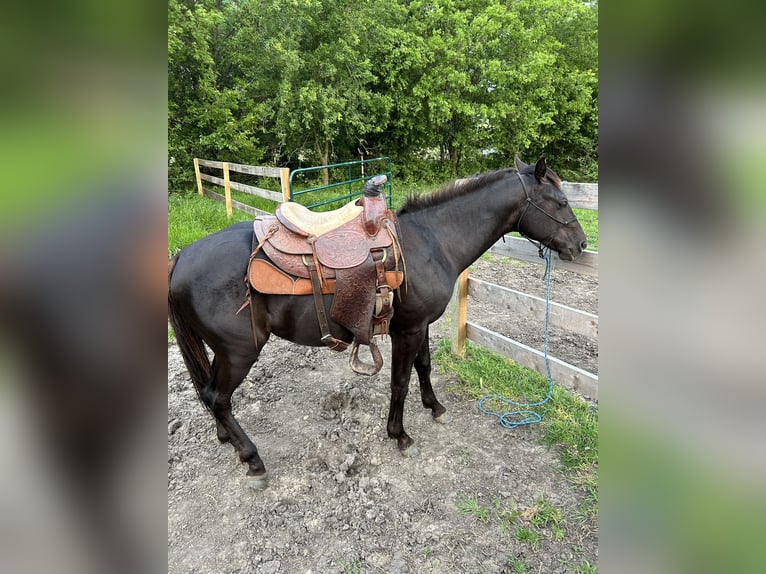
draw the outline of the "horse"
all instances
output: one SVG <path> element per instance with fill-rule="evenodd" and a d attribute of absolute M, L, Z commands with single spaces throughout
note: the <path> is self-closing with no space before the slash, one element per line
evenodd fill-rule
<path fill-rule="evenodd" d="M 586 237 L 561 188 L 561 179 L 546 164 L 544 158 L 529 166 L 516 157 L 516 168 L 506 168 L 458 180 L 433 193 L 408 198 L 396 215 L 402 252 L 406 263 L 406 283 L 394 301 L 394 312 L 388 329 L 392 347 L 391 370 L 391 394 L 386 432 L 404 455 L 417 455 L 417 448 L 403 427 L 403 409 L 413 366 L 418 376 L 422 404 L 437 422 L 446 422 L 446 409 L 434 394 L 430 377 L 429 325 L 438 319 L 446 309 L 458 276 L 505 234 L 515 230 L 540 247 L 556 251 L 562 260 L 574 260 L 587 246 Z M 231 442 L 241 461 L 249 466 L 246 475 L 253 488 L 265 488 L 269 477 L 256 447 L 232 414 L 231 395 L 246 377 L 271 333 L 300 345 L 322 346 L 320 326 L 311 295 L 267 295 L 250 290 L 250 303 L 259 312 L 237 314 L 245 296 L 244 279 L 252 249 L 253 225 L 242 221 L 187 246 L 169 261 L 169 320 L 199 398 L 215 419 L 217 437 L 222 443 Z M 350 340 L 351 332 L 330 320 L 331 335 L 342 340 Z M 325 294 L 324 303 L 329 310 L 333 295 Z M 204 344 L 212 350 L 214 356 L 211 364 Z"/>

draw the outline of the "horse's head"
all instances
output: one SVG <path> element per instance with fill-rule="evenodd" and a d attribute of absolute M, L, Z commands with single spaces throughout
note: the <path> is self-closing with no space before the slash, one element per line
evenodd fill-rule
<path fill-rule="evenodd" d="M 515 162 L 526 197 L 517 225 L 518 231 L 523 235 L 555 250 L 562 259 L 571 261 L 583 252 L 587 245 L 585 233 L 574 214 L 561 188 L 561 180 L 555 172 L 546 166 L 544 157 L 534 165 L 525 164 L 517 157 Z"/>

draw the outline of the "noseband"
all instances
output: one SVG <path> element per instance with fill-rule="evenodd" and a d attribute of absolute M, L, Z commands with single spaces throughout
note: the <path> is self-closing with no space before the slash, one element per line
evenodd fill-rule
<path fill-rule="evenodd" d="M 558 230 L 556 230 L 552 233 L 543 241 L 537 241 L 532 239 L 521 231 L 521 223 L 523 218 L 526 214 L 530 205 L 560 225 L 565 227 L 576 221 L 576 216 L 566 221 L 557 218 L 532 201 L 521 174 L 517 170 L 517 175 L 519 179 L 526 196 L 526 203 L 517 223 L 518 232 L 531 243 L 537 247 L 540 258 L 544 258 L 543 251 L 543 247 L 550 249 L 549 243 L 553 236 Z"/>

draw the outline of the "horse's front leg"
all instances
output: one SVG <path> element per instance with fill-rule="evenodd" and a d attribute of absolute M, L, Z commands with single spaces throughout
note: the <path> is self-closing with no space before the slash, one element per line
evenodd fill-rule
<path fill-rule="evenodd" d="M 392 349 L 391 390 L 391 399 L 387 427 L 388 436 L 397 440 L 398 447 L 405 455 L 412 456 L 416 455 L 418 451 L 413 445 L 414 441 L 408 436 L 403 427 L 403 412 L 404 404 L 409 388 L 409 382 L 414 361 L 428 330 L 424 329 L 412 332 L 399 332 L 391 333 Z"/>
<path fill-rule="evenodd" d="M 431 362 L 428 327 L 426 332 L 414 361 L 414 366 L 418 376 L 419 380 L 422 403 L 425 408 L 431 409 L 434 420 L 441 423 L 445 423 L 449 420 L 446 412 L 446 408 L 439 402 L 434 393 L 432 386 L 430 377 L 431 373 Z"/>

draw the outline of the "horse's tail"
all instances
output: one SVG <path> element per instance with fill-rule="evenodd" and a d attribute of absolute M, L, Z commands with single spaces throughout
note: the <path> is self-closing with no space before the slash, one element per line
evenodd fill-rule
<path fill-rule="evenodd" d="M 178 262 L 179 255 L 175 255 L 168 263 L 168 312 L 169 320 L 184 361 L 200 400 L 205 404 L 202 398 L 202 390 L 212 376 L 212 368 L 202 338 L 193 328 L 179 311 L 173 300 L 170 284 L 174 268 Z"/>

